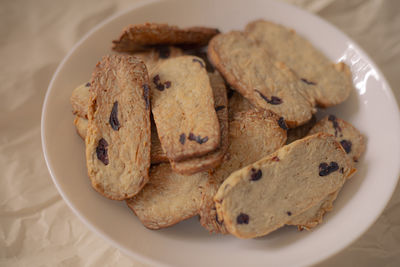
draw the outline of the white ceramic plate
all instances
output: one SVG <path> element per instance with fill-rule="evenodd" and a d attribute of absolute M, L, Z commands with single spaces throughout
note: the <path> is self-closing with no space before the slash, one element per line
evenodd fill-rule
<path fill-rule="evenodd" d="M 381 73 L 367 55 L 350 39 L 330 24 L 311 14 L 283 3 L 263 0 L 256 1 L 204 0 L 200 1 L 172 1 L 164 2 L 146 1 L 123 13 L 113 17 L 89 32 L 66 56 L 55 73 L 48 89 L 44 104 L 42 118 L 42 139 L 45 158 L 54 183 L 69 206 L 90 228 L 128 254 L 146 263 L 180 266 L 267 266 L 304 266 L 318 262 L 338 252 L 364 233 L 380 215 L 395 189 L 399 173 L 400 154 L 399 150 L 400 122 L 398 108 L 391 90 Z M 123 202 L 108 200 L 93 190 L 86 175 L 84 144 L 75 132 L 69 99 L 72 89 L 88 80 L 96 63 L 103 55 L 110 53 L 110 42 L 117 37 L 124 26 L 148 21 L 163 22 L 183 26 L 203 25 L 217 27 L 222 31 L 241 29 L 249 22 L 262 17 L 294 28 L 334 61 L 344 60 L 351 68 L 356 89 L 346 102 L 328 111 L 354 124 L 367 138 L 367 151 L 358 166 L 359 171 L 345 186 L 335 204 L 334 210 L 326 216 L 324 223 L 311 232 L 298 232 L 294 227 L 281 229 L 263 238 L 251 240 L 240 240 L 231 236 L 209 235 L 194 218 L 167 229 L 156 231 L 146 230 Z"/>

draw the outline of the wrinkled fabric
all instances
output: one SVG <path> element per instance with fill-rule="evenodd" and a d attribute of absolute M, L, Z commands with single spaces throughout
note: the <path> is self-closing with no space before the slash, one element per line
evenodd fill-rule
<path fill-rule="evenodd" d="M 87 228 L 73 213 L 59 195 L 50 177 L 42 154 L 40 134 L 40 120 L 43 101 L 50 80 L 57 66 L 65 55 L 79 39 L 93 27 L 108 17 L 128 7 L 136 1 L 121 0 L 113 1 L 99 0 L 77 1 L 79 0 L 63 1 L 40 0 L 36 1 L 9 0 L 0 2 L 0 166 L 1 170 L 0 189 L 0 266 L 146 266 L 123 254 Z M 371 57 L 382 71 L 395 93 L 397 100 L 400 101 L 400 14 L 400 2 L 392 0 L 339 0 L 286 0 L 318 15 L 332 23 L 358 43 Z M 379 219 L 363 236 L 346 249 L 316 266 L 398 266 L 400 262 L 400 189 L 398 186 L 392 199 Z"/>

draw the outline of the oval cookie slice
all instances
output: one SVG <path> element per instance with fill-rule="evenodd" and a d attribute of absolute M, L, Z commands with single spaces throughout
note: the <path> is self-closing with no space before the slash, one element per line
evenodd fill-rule
<path fill-rule="evenodd" d="M 192 157 L 204 155 L 218 148 L 220 144 L 220 127 L 214 106 L 214 100 L 213 93 L 208 75 L 206 70 L 204 61 L 197 57 L 191 56 L 182 56 L 165 60 L 159 64 L 153 71 L 151 79 L 151 96 L 152 111 L 158 134 L 163 149 L 169 159 L 175 161 L 181 161 Z"/>
<path fill-rule="evenodd" d="M 252 238 L 265 235 L 285 225 L 291 218 L 303 212 L 316 204 L 330 194 L 338 190 L 355 171 L 341 146 L 335 141 L 334 137 L 325 133 L 320 133 L 295 142 L 280 149 L 259 161 L 231 174 L 220 187 L 214 199 L 216 203 L 218 217 L 223 219 L 226 227 L 230 233 L 240 238 Z"/>
<path fill-rule="evenodd" d="M 88 127 L 85 141 L 86 147 L 86 157 L 88 172 L 93 187 L 99 192 L 110 199 L 121 200 L 129 198 L 138 193 L 148 180 L 148 173 L 150 165 L 150 110 L 148 76 L 146 68 L 143 62 L 134 57 L 113 55 L 103 57 L 102 61 L 98 63 L 93 74 L 88 112 Z"/>

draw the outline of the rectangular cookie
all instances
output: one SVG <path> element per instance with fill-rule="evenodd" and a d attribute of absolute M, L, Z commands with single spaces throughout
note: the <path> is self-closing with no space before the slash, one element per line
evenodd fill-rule
<path fill-rule="evenodd" d="M 203 156 L 189 159 L 184 161 L 176 162 L 171 160 L 171 166 L 174 171 L 178 173 L 188 175 L 196 173 L 201 171 L 205 171 L 216 167 L 221 164 L 222 161 L 228 147 L 229 142 L 228 137 L 228 102 L 226 90 L 225 83 L 221 76 L 220 76 L 218 72 L 208 73 L 213 91 L 215 111 L 216 111 L 219 122 L 221 134 L 221 144 L 218 149 L 207 154 Z"/>
<path fill-rule="evenodd" d="M 88 111 L 88 127 L 85 141 L 86 147 L 86 158 L 88 175 L 91 180 L 93 188 L 106 197 L 111 199 L 120 200 L 130 198 L 139 192 L 149 179 L 148 174 L 150 163 L 150 120 L 149 83 L 147 71 L 143 62 L 135 57 L 114 55 L 103 57 L 96 67 L 92 77 L 90 92 L 90 99 Z"/>
<path fill-rule="evenodd" d="M 265 235 L 287 224 L 293 216 L 297 216 L 322 200 L 330 194 L 336 192 L 355 171 L 340 144 L 336 142 L 334 137 L 325 133 L 318 133 L 285 146 L 266 157 L 231 174 L 220 187 L 214 199 L 216 205 L 218 217 L 223 219 L 225 226 L 230 233 L 240 238 L 253 238 Z"/>
<path fill-rule="evenodd" d="M 220 144 L 220 127 L 214 106 L 213 94 L 208 75 L 203 60 L 193 56 L 180 56 L 182 57 L 171 58 L 163 61 L 154 69 L 151 79 L 151 96 L 152 112 L 163 150 L 169 159 L 177 162 L 190 158 L 204 155 L 218 148 Z"/>

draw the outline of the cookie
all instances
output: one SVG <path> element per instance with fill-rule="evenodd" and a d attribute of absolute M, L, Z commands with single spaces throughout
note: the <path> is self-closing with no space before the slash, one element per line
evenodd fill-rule
<path fill-rule="evenodd" d="M 223 219 L 216 214 L 215 205 L 213 198 L 219 187 L 222 183 L 231 173 L 244 167 L 268 155 L 284 145 L 286 140 L 286 130 L 282 129 L 279 124 L 279 117 L 272 113 L 267 111 L 260 111 L 250 110 L 243 112 L 239 112 L 229 121 L 229 147 L 224 161 L 212 174 L 204 192 L 200 213 L 200 222 L 209 232 L 223 233 L 227 233 L 223 223 Z"/>
<path fill-rule="evenodd" d="M 193 27 L 182 29 L 176 26 L 172 26 L 167 24 L 151 23 L 143 23 L 145 24 L 131 25 L 127 26 L 123 31 L 121 35 L 118 39 L 113 41 L 112 50 L 120 52 L 130 52 L 143 50 L 149 46 L 158 45 L 175 45 L 194 46 L 198 47 L 207 45 L 210 39 L 220 32 L 217 29 L 204 27 Z"/>
<path fill-rule="evenodd" d="M 84 118 L 77 116 L 75 116 L 74 123 L 75 126 L 78 134 L 83 140 L 85 140 L 88 126 L 88 120 Z"/>
<path fill-rule="evenodd" d="M 72 94 L 70 98 L 70 102 L 72 107 L 72 113 L 83 118 L 87 118 L 87 112 L 90 95 L 89 93 L 89 89 L 91 85 L 89 81 L 75 88 L 72 92 Z"/>
<path fill-rule="evenodd" d="M 85 141 L 88 175 L 91 180 L 93 188 L 103 195 L 110 199 L 121 200 L 129 198 L 138 193 L 148 180 L 148 173 L 150 165 L 150 118 L 149 83 L 147 71 L 143 62 L 135 57 L 127 56 L 112 55 L 103 57 L 96 67 L 92 77 L 88 115 L 88 127 Z"/>
<path fill-rule="evenodd" d="M 217 213 L 230 233 L 240 238 L 252 238 L 265 235 L 287 224 L 293 216 L 297 216 L 309 208 L 315 205 L 330 194 L 336 192 L 355 171 L 350 160 L 346 157 L 346 153 L 339 144 L 335 141 L 335 137 L 325 133 L 318 133 L 287 145 L 266 157 L 231 174 L 220 187 L 214 199 L 216 203 Z"/>
<path fill-rule="evenodd" d="M 322 119 L 309 131 L 309 135 L 311 135 L 319 132 L 323 132 L 328 133 L 334 135 L 336 139 L 342 146 L 346 152 L 349 157 L 356 163 L 365 150 L 366 145 L 364 136 L 351 124 L 333 115 L 328 115 Z"/>
<path fill-rule="evenodd" d="M 302 92 L 306 90 L 310 85 L 303 82 L 284 64 L 280 62 L 273 61 L 270 55 L 263 48 L 258 46 L 256 42 L 251 40 L 243 33 L 237 31 L 233 31 L 228 33 L 215 36 L 210 42 L 208 48 L 208 55 L 210 60 L 216 68 L 223 76 L 227 82 L 253 104 L 257 108 L 270 110 L 274 112 L 285 119 L 289 127 L 293 128 L 303 124 L 310 120 L 312 116 L 316 111 L 314 107 L 314 101 Z"/>
<path fill-rule="evenodd" d="M 162 163 L 151 167 L 149 181 L 139 194 L 126 201 L 129 207 L 137 216 L 140 219 L 144 226 L 150 229 L 158 229 L 171 226 L 181 221 L 197 215 L 199 210 L 203 190 L 205 185 L 208 180 L 208 174 L 204 172 L 199 173 L 189 176 L 180 175 L 172 171 L 169 164 Z"/>
<path fill-rule="evenodd" d="M 272 22 L 262 20 L 258 20 L 248 24 L 245 31 L 249 37 L 256 41 L 260 46 L 264 47 L 275 60 L 283 62 L 297 74 L 303 82 L 310 85 L 307 89 L 307 94 L 314 99 L 321 107 L 327 107 L 339 104 L 346 100 L 353 89 L 352 78 L 351 73 L 347 65 L 342 62 L 337 63 L 333 63 L 307 40 L 293 30 Z"/>
<path fill-rule="evenodd" d="M 163 151 L 164 151 L 169 159 L 176 162 L 188 159 L 188 158 L 202 156 L 218 148 L 220 144 L 220 127 L 214 106 L 213 93 L 204 63 L 201 59 L 193 56 L 180 56 L 182 57 L 171 58 L 163 61 L 153 70 L 153 74 L 151 78 L 151 96 L 152 112 Z"/>
<path fill-rule="evenodd" d="M 317 117 L 313 116 L 310 121 L 309 121 L 305 124 L 288 130 L 287 135 L 287 140 L 286 144 L 289 144 L 296 140 L 304 138 L 309 132 L 311 129 L 316 123 L 316 118 Z"/>
<path fill-rule="evenodd" d="M 148 70 L 149 76 L 151 76 L 152 71 L 155 67 L 157 64 L 166 59 L 180 56 L 184 55 L 182 49 L 171 46 L 158 46 L 160 47 L 153 48 L 143 51 L 132 53 L 132 55 L 141 59 L 145 64 Z"/>
<path fill-rule="evenodd" d="M 216 111 L 220 127 L 221 135 L 221 143 L 218 149 L 200 157 L 188 159 L 188 160 L 177 162 L 171 161 L 171 166 L 174 171 L 178 173 L 188 175 L 193 174 L 197 172 L 204 171 L 214 168 L 220 165 L 228 147 L 228 102 L 226 90 L 225 83 L 221 76 L 220 76 L 218 72 L 213 73 L 209 73 L 210 82 L 213 90 L 214 102 L 215 111 Z"/>
<path fill-rule="evenodd" d="M 230 98 L 229 99 L 229 109 L 228 107 L 229 114 L 229 118 L 231 119 L 239 112 L 241 112 L 251 110 L 256 110 L 256 108 L 245 98 L 239 93 L 235 91 L 232 91 L 232 94 Z"/>

